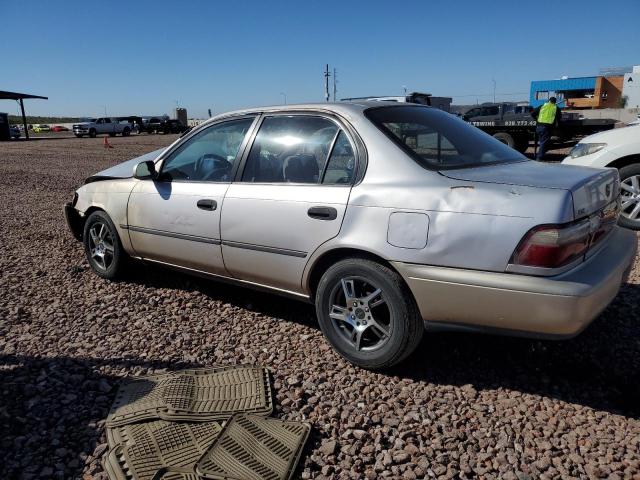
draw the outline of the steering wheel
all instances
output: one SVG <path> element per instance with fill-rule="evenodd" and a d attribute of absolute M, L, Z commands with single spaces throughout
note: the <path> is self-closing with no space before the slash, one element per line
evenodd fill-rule
<path fill-rule="evenodd" d="M 204 173 L 201 179 L 204 181 L 214 179 L 218 180 L 231 170 L 232 164 L 223 156 L 216 154 L 209 153 L 202 155 L 196 162 L 195 171 L 198 175 L 202 171 L 205 159 L 214 159 L 214 167 L 210 172 Z"/>

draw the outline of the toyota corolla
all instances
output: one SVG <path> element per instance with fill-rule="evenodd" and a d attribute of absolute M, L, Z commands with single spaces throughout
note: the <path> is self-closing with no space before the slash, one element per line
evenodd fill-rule
<path fill-rule="evenodd" d="M 321 329 L 332 346 L 350 362 L 368 368 L 384 368 L 400 362 L 417 347 L 425 330 L 447 329 L 563 339 L 581 332 L 614 298 L 634 263 L 637 235 L 616 225 L 620 211 L 620 181 L 616 170 L 536 163 L 477 129 L 444 112 L 424 106 L 368 102 L 271 107 L 240 111 L 218 116 L 189 132 L 170 146 L 90 176 L 64 209 L 72 234 L 83 243 L 90 267 L 102 278 L 115 279 L 134 259 L 271 291 L 314 302 Z"/>

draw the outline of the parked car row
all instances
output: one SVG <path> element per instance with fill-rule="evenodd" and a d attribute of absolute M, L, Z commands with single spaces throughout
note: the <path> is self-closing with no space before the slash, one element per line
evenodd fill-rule
<path fill-rule="evenodd" d="M 234 112 L 211 119 L 165 148 L 103 171 L 87 179 L 64 209 L 70 230 L 83 244 L 88 261 L 95 274 L 108 279 L 119 277 L 129 260 L 136 259 L 243 285 L 268 289 L 314 303 L 321 329 L 332 346 L 349 361 L 366 368 L 387 368 L 403 360 L 417 347 L 425 329 L 496 332 L 546 338 L 567 338 L 580 333 L 613 299 L 632 268 L 638 243 L 636 234 L 615 224 L 630 195 L 639 195 L 632 179 L 621 192 L 617 171 L 535 162 L 462 120 L 436 109 L 418 105 L 377 102 L 352 103 L 271 107 Z M 586 148 L 591 156 L 599 150 L 590 141 Z"/>
<path fill-rule="evenodd" d="M 50 126 L 46 124 L 33 124 L 31 130 L 36 133 L 49 132 L 61 132 L 70 131 L 70 129 L 64 126 L 60 125 Z M 18 125 L 17 128 L 21 128 Z"/>

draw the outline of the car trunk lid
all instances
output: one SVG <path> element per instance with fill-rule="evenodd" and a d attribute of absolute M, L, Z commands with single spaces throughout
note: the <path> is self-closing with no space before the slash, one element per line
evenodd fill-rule
<path fill-rule="evenodd" d="M 618 199 L 620 187 L 619 177 L 616 169 L 600 169 L 578 166 L 555 164 L 548 164 L 532 161 L 524 161 L 469 168 L 440 171 L 442 175 L 452 179 L 474 182 L 490 183 L 553 189 L 561 189 L 570 191 L 573 198 L 574 219 L 585 217 L 600 211 Z"/>

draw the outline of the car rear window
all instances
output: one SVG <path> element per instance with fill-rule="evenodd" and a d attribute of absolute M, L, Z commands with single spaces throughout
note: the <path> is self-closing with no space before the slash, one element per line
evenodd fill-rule
<path fill-rule="evenodd" d="M 391 139 L 422 165 L 430 169 L 443 169 L 460 168 L 515 161 L 525 161 L 526 157 L 473 126 L 452 115 L 437 109 L 412 105 L 376 107 L 364 111 L 366 116 Z"/>

